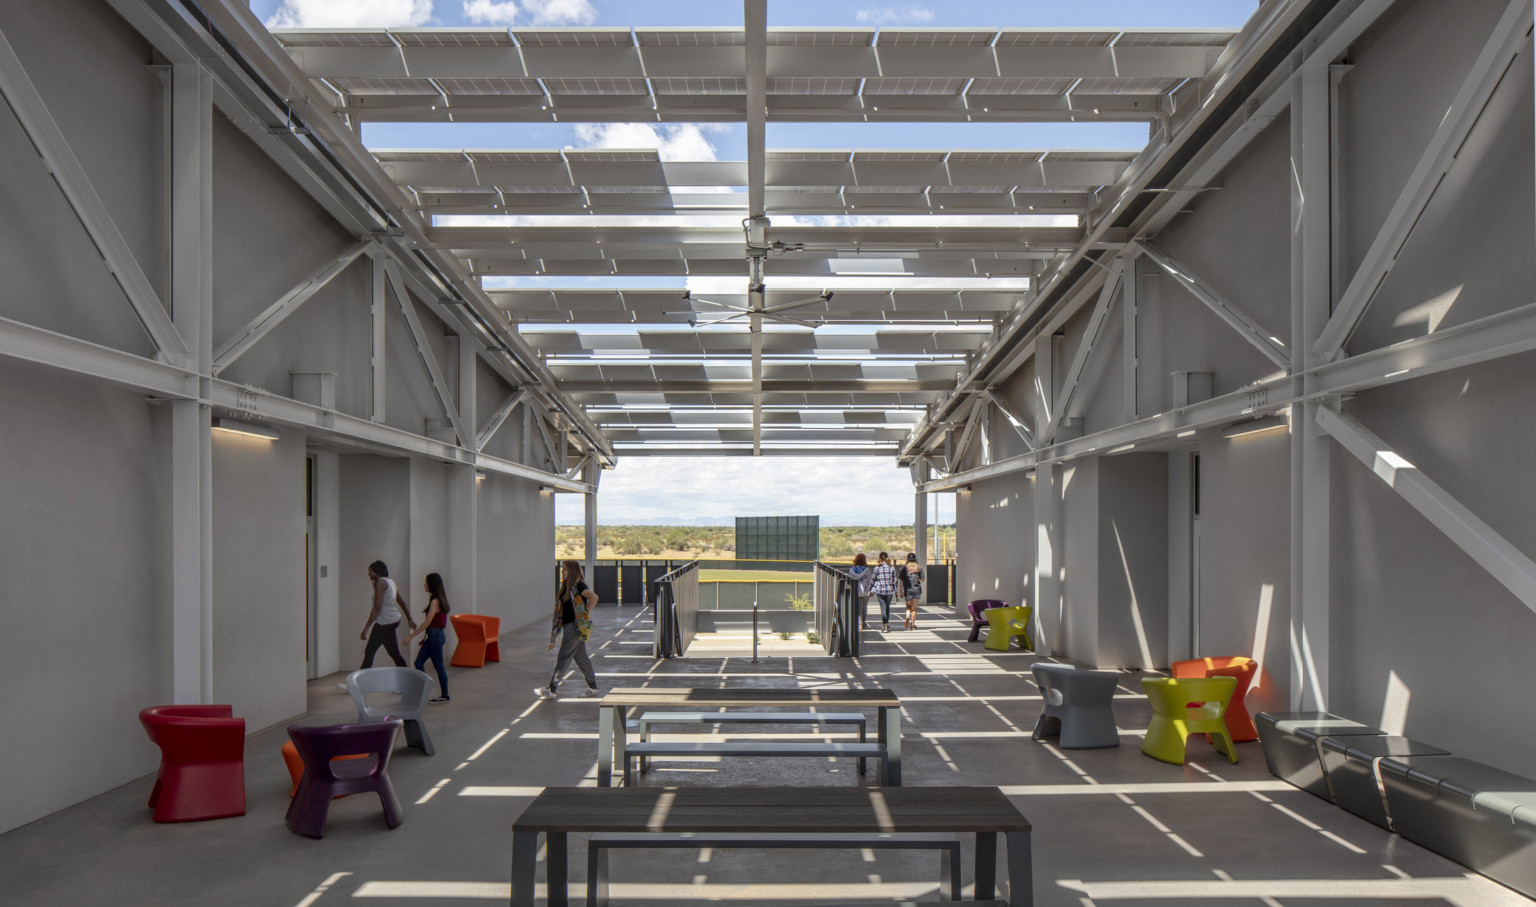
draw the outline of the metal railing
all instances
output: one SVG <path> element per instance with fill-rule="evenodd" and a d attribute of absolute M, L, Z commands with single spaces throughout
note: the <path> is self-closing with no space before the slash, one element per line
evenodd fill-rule
<path fill-rule="evenodd" d="M 856 613 L 858 582 L 845 571 L 818 561 L 815 566 L 814 586 L 815 623 L 816 631 L 825 654 L 847 657 L 857 657 L 859 653 L 859 621 Z"/>
<path fill-rule="evenodd" d="M 658 658 L 681 657 L 697 632 L 699 562 L 693 561 L 670 572 L 655 581 L 651 598 L 653 610 L 653 655 Z"/>

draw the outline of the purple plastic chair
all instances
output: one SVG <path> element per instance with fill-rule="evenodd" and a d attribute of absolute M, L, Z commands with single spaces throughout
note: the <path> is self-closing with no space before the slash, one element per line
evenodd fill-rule
<path fill-rule="evenodd" d="M 983 616 L 982 612 L 988 609 L 996 607 L 1007 607 L 1009 603 L 999 600 L 973 600 L 967 605 L 973 621 L 968 642 L 977 642 L 979 630 L 989 625 L 987 619 Z"/>
<path fill-rule="evenodd" d="M 398 718 L 377 723 L 325 726 L 288 725 L 288 733 L 304 765 L 304 772 L 286 815 L 287 825 L 296 833 L 317 839 L 323 836 L 328 811 L 333 797 L 370 791 L 379 793 L 387 825 L 392 830 L 403 821 L 402 808 L 386 770 L 397 735 L 404 723 Z M 369 752 L 369 758 L 333 761 L 336 757 Z"/>

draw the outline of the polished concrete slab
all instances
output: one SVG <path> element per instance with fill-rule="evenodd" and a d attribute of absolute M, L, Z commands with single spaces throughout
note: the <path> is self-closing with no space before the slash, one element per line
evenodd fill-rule
<path fill-rule="evenodd" d="M 592 653 L 601 685 L 710 684 L 801 687 L 861 680 L 891 687 L 904 700 L 904 784 L 917 785 L 1000 784 L 1033 822 L 1036 903 L 1056 907 L 1196 905 L 1486 907 L 1530 903 L 1527 899 L 1269 776 L 1257 744 L 1239 744 L 1240 763 L 1232 765 L 1203 742 L 1192 742 L 1188 765 L 1172 767 L 1139 754 L 1140 735 L 1149 714 L 1134 673 L 1126 673 L 1115 707 L 1123 745 L 1116 749 L 1065 751 L 1029 739 L 1040 701 L 1025 652 L 996 653 L 965 641 L 967 626 L 929 610 L 917 630 L 868 634 L 860 660 L 761 651 L 759 664 L 726 649 L 663 663 L 650 658 L 650 622 L 636 607 L 600 609 Z M 0 903 L 27 905 L 424 905 L 460 905 L 508 899 L 512 818 L 543 785 L 592 785 L 596 774 L 596 700 L 534 698 L 552 665 L 543 622 L 502 633 L 503 662 L 480 669 L 450 668 L 453 701 L 428 711 L 436 756 L 399 747 L 390 770 L 407 815 L 399 829 L 387 830 L 376 799 L 365 795 L 336 800 L 322 841 L 294 836 L 283 823 L 289 783 L 279 752 L 286 735 L 281 725 L 247 738 L 247 814 L 241 818 L 157 826 L 146 807 L 151 775 L 0 837 Z M 710 903 L 757 905 L 938 898 L 937 857 L 928 853 L 710 850 L 618 851 L 611 858 L 615 905 Z M 643 785 L 865 784 L 848 759 L 659 759 Z M 297 723 L 342 723 L 356 716 L 336 674 L 310 684 L 309 710 Z M 585 844 L 576 838 L 571 852 L 572 895 L 583 895 Z M 584 685 L 573 676 L 561 691 L 573 697 Z M 676 726 L 676 733 L 712 733 L 712 728 Z M 727 736 L 763 730 L 725 726 Z"/>

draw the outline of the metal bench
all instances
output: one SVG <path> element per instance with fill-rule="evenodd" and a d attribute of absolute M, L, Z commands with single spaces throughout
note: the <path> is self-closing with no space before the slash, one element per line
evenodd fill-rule
<path fill-rule="evenodd" d="M 631 770 L 635 759 L 653 756 L 849 756 L 861 758 L 877 758 L 881 760 L 880 782 L 883 787 L 888 784 L 888 765 L 886 748 L 877 743 L 833 742 L 727 742 L 703 740 L 699 741 L 648 741 L 629 744 L 626 750 L 624 762 L 624 784 L 631 787 L 637 779 Z"/>
<path fill-rule="evenodd" d="M 647 712 L 637 720 L 640 742 L 648 742 L 651 724 L 811 724 L 821 726 L 856 726 L 859 743 L 867 741 L 867 717 L 861 713 L 821 713 L 805 711 L 788 712 Z M 638 767 L 643 774 L 647 768 L 647 759 L 642 756 Z M 865 759 L 858 759 L 858 773 L 865 774 Z"/>
<path fill-rule="evenodd" d="M 812 833 L 767 834 L 759 833 L 597 833 L 592 835 L 588 847 L 588 907 L 609 907 L 609 851 L 613 849 L 705 848 L 726 849 L 850 849 L 937 850 L 945 852 L 940 865 L 941 892 L 947 891 L 950 900 L 961 900 L 960 843 L 957 835 L 952 833 L 846 833 L 842 834 Z"/>

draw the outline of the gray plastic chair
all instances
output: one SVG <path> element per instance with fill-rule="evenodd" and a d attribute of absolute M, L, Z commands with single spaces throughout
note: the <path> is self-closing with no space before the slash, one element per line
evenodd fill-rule
<path fill-rule="evenodd" d="M 401 719 L 404 724 L 403 729 L 408 745 L 419 749 L 429 756 L 435 752 L 421 715 L 430 695 L 431 682 L 425 673 L 407 667 L 377 667 L 357 670 L 348 675 L 346 685 L 357 709 L 359 723 L 381 722 L 393 718 Z M 383 697 L 370 705 L 369 698 L 372 694 L 396 693 L 398 697 Z"/>
<path fill-rule="evenodd" d="M 1032 672 L 1044 698 L 1044 705 L 1034 728 L 1033 739 L 1060 734 L 1059 746 L 1064 749 L 1117 747 L 1120 743 L 1112 708 L 1112 703 L 1120 675 L 1111 671 L 1081 670 L 1069 665 L 1038 663 L 1032 666 Z"/>

